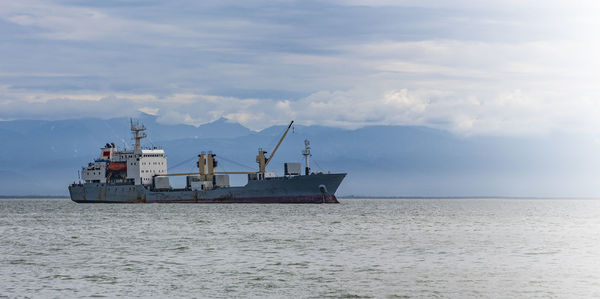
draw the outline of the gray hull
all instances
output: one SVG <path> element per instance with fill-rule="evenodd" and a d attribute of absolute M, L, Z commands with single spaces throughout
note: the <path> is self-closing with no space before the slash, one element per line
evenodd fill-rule
<path fill-rule="evenodd" d="M 211 190 L 189 190 L 185 189 L 163 190 L 151 190 L 149 186 L 137 185 L 117 185 L 102 183 L 94 183 L 74 184 L 68 187 L 72 201 L 80 203 L 339 203 L 334 195 L 346 174 L 340 174 L 317 174 L 302 176 L 269 178 L 264 180 L 250 180 L 246 186 L 218 188 Z"/>

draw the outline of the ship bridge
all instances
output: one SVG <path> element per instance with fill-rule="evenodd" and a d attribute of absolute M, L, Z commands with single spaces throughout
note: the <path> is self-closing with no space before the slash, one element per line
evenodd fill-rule
<path fill-rule="evenodd" d="M 147 136 L 144 132 L 146 128 L 142 125 L 131 121 L 131 129 L 135 143 L 133 150 L 119 151 L 114 143 L 107 143 L 106 146 L 100 149 L 100 157 L 86 167 L 82 168 L 81 173 L 82 179 L 89 183 L 117 183 L 141 185 L 151 185 L 153 176 L 167 174 L 167 158 L 163 149 L 151 148 L 153 149 L 145 149 L 141 147 L 141 139 Z"/>

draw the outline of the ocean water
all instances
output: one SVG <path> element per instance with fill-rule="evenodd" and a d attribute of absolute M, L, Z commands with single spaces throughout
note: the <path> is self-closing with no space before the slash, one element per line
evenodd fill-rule
<path fill-rule="evenodd" d="M 15 297 L 179 297 L 281 297 L 388 298 L 430 297 L 472 298 L 555 297 L 565 298 L 600 297 L 600 200 L 438 199 L 341 199 L 340 205 L 202 205 L 186 204 L 110 205 L 76 204 L 67 199 L 0 199 L 0 296 Z"/>

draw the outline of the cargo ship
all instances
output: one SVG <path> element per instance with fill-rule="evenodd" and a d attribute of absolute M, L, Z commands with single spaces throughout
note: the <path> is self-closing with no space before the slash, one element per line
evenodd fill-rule
<path fill-rule="evenodd" d="M 114 143 L 108 143 L 101 148 L 99 157 L 80 170 L 80 182 L 75 182 L 68 187 L 72 201 L 79 203 L 294 203 L 338 203 L 335 193 L 347 173 L 330 173 L 312 172 L 309 166 L 310 144 L 306 139 L 303 153 L 305 165 L 303 172 L 301 163 L 284 163 L 284 176 L 276 176 L 274 172 L 268 172 L 266 168 L 292 126 L 293 120 L 284 132 L 276 146 L 268 157 L 266 151 L 259 149 L 256 158 L 259 170 L 251 172 L 217 172 L 217 155 L 211 152 L 200 152 L 197 162 L 198 172 L 186 173 L 167 173 L 167 157 L 163 149 L 141 147 L 141 140 L 147 137 L 144 124 L 130 120 L 130 126 L 135 144 L 133 149 L 119 151 Z M 248 180 L 245 186 L 229 186 L 229 175 L 247 175 Z M 182 188 L 172 188 L 169 178 L 174 176 L 186 176 L 186 185 Z"/>

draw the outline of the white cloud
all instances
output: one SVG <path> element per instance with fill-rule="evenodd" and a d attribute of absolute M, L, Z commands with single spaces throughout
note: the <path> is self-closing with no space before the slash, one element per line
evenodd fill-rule
<path fill-rule="evenodd" d="M 141 111 L 157 115 L 162 122 L 200 125 L 223 116 L 255 129 L 296 119 L 300 123 L 354 128 L 369 125 L 424 125 L 466 134 L 541 134 L 554 130 L 583 131 L 597 127 L 600 68 L 600 42 L 594 31 L 600 23 L 593 13 L 599 5 L 594 1 L 578 2 L 550 1 L 542 5 L 518 0 L 481 2 L 471 1 L 333 1 L 341 5 L 373 6 L 367 9 L 335 7 L 336 18 L 303 14 L 316 8 L 307 4 L 286 2 L 227 3 L 248 12 L 243 15 L 217 9 L 222 15 L 195 17 L 195 12 L 222 7 L 216 2 L 204 2 L 194 11 L 176 18 L 150 10 L 135 16 L 117 8 L 88 7 L 29 0 L 0 2 L 0 19 L 25 31 L 27 41 L 37 41 L 16 50 L 3 52 L 0 93 L 0 118 L 67 118 L 89 116 L 103 117 L 128 116 Z M 442 12 L 439 19 L 399 19 L 378 27 L 376 17 L 387 14 L 369 15 L 376 10 L 381 13 L 392 9 L 385 6 L 419 7 Z M 304 94 L 294 99 L 281 96 L 244 95 L 244 91 L 277 90 Z M 406 26 L 420 33 L 405 40 L 397 31 Z M 53 46 L 35 48 L 41 41 L 53 40 Z M 103 48 L 109 43 L 128 46 Z M 20 39 L 4 43 L 8 46 L 20 43 Z M 69 54 L 83 55 L 72 61 Z M 238 93 L 228 93 L 229 89 L 239 89 Z"/>
<path fill-rule="evenodd" d="M 159 108 L 151 107 L 142 107 L 137 110 L 139 111 L 148 114 L 156 116 L 160 114 L 157 113 L 161 110 Z"/>
<path fill-rule="evenodd" d="M 157 115 L 160 122 L 172 124 L 183 123 L 198 125 L 224 117 L 256 130 L 295 119 L 299 124 L 333 126 L 349 128 L 356 128 L 368 125 L 419 125 L 450 130 L 459 134 L 483 134 L 512 135 L 543 134 L 555 131 L 592 131 L 599 126 L 600 102 L 589 98 L 572 98 L 568 101 L 563 100 L 564 94 L 549 94 L 518 90 L 509 90 L 496 94 L 466 96 L 460 93 L 448 93 L 414 89 L 379 90 L 375 87 L 330 92 L 322 91 L 296 101 L 265 99 L 245 99 L 197 94 L 175 95 L 165 98 L 131 94 L 109 95 L 83 95 L 81 99 L 74 100 L 80 95 L 55 95 L 54 99 L 38 102 L 34 105 L 18 100 L 7 100 L 15 96 L 5 89 L 0 96 L 4 99 L 0 103 L 3 118 L 21 118 L 25 117 L 54 118 L 132 116 L 140 111 Z"/>

